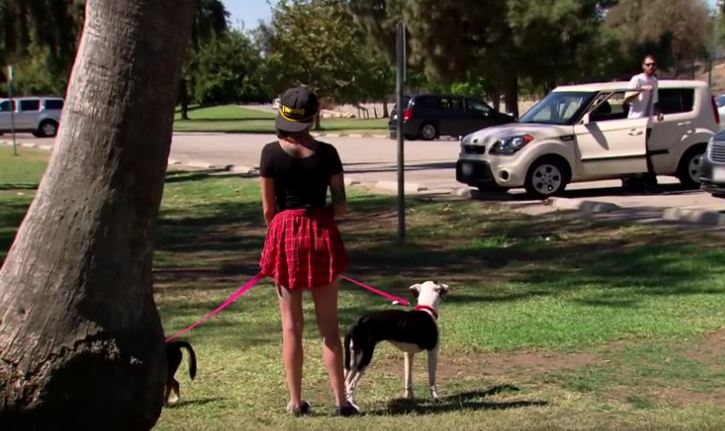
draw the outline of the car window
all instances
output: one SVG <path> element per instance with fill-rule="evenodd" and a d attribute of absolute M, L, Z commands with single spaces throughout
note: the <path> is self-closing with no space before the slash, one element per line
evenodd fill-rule
<path fill-rule="evenodd" d="M 441 98 L 440 101 L 440 105 L 439 105 L 441 109 L 448 110 L 463 111 L 463 100 L 460 98 Z"/>
<path fill-rule="evenodd" d="M 11 110 L 11 105 L 9 100 L 5 100 L 5 101 L 0 102 L 0 112 L 10 112 Z"/>
<path fill-rule="evenodd" d="M 50 99 L 45 101 L 44 105 L 46 110 L 62 110 L 63 106 L 63 100 L 54 99 Z"/>
<path fill-rule="evenodd" d="M 440 108 L 439 99 L 432 97 L 418 97 L 413 100 L 412 104 L 417 108 L 422 109 L 436 109 Z"/>
<path fill-rule="evenodd" d="M 594 92 L 561 92 L 551 92 L 543 99 L 535 105 L 520 118 L 520 122 L 527 123 L 559 124 L 562 125 L 571 124 L 589 104 L 592 99 L 598 94 Z"/>
<path fill-rule="evenodd" d="M 467 103 L 468 109 L 479 112 L 483 113 L 487 113 L 491 112 L 493 108 L 490 107 L 482 101 L 474 99 L 467 99 Z"/>
<path fill-rule="evenodd" d="M 658 109 L 664 114 L 669 114 L 689 112 L 693 111 L 694 101 L 694 89 L 660 89 L 658 92 Z"/>
<path fill-rule="evenodd" d="M 595 104 L 599 103 L 602 99 L 607 99 L 590 113 L 590 121 L 597 122 L 617 120 L 626 119 L 628 114 L 628 106 L 625 105 L 625 90 L 612 93 L 603 93 L 599 95 L 595 101 Z"/>
<path fill-rule="evenodd" d="M 715 100 L 716 100 L 716 104 L 718 108 L 725 106 L 725 95 L 719 95 L 721 96 L 717 96 Z"/>
<path fill-rule="evenodd" d="M 40 108 L 40 100 L 38 99 L 30 99 L 26 100 L 21 100 L 19 103 L 20 111 L 38 111 Z"/>

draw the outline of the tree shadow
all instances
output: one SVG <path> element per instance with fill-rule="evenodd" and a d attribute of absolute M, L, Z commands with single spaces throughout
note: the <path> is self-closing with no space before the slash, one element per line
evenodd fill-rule
<path fill-rule="evenodd" d="M 413 413 L 421 415 L 445 413 L 464 410 L 499 410 L 517 408 L 548 406 L 549 402 L 541 400 L 490 401 L 485 401 L 481 399 L 503 392 L 514 392 L 520 390 L 516 387 L 511 385 L 497 385 L 484 390 L 470 391 L 444 397 L 438 402 L 404 399 L 400 398 L 389 401 L 384 408 L 367 412 L 368 415 L 407 415 Z"/>
<path fill-rule="evenodd" d="M 211 398 L 204 398 L 198 399 L 182 400 L 176 403 L 167 406 L 164 408 L 171 409 L 177 409 L 186 407 L 190 406 L 193 407 L 216 403 L 227 400 L 226 398 L 218 397 Z"/>
<path fill-rule="evenodd" d="M 5 190 L 35 190 L 39 187 L 39 183 L 35 182 L 26 182 L 24 183 L 0 183 L 0 190 L 4 191 Z"/>

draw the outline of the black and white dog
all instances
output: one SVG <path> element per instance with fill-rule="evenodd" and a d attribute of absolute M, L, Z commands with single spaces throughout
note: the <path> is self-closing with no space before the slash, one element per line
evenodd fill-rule
<path fill-rule="evenodd" d="M 346 333 L 344 341 L 344 350 L 346 398 L 354 404 L 354 394 L 357 384 L 371 361 L 376 344 L 382 341 L 389 341 L 405 353 L 404 368 L 404 398 L 413 399 L 412 380 L 412 365 L 414 354 L 426 350 L 428 354 L 428 365 L 429 387 L 432 398 L 436 401 L 440 399 L 436 389 L 436 375 L 439 334 L 437 323 L 439 302 L 449 291 L 448 285 L 430 281 L 410 286 L 410 290 L 415 294 L 418 300 L 416 307 L 413 311 L 389 310 L 375 312 L 362 316 Z"/>

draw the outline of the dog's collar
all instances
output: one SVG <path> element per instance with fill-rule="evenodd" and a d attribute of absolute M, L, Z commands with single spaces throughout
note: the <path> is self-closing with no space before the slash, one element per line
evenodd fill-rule
<path fill-rule="evenodd" d="M 433 307 L 432 307 L 425 305 L 416 305 L 414 309 L 414 310 L 419 311 L 425 311 L 429 312 L 437 321 L 438 315 L 436 311 Z"/>

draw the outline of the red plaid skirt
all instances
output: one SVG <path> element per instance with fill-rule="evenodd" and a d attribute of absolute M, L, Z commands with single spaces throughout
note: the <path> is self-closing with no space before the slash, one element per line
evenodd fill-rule
<path fill-rule="evenodd" d="M 282 211 L 274 216 L 268 227 L 260 262 L 261 273 L 274 279 L 277 284 L 291 289 L 310 288 L 330 284 L 345 270 L 348 260 L 342 240 L 331 210 L 325 209 L 292 209 Z"/>

